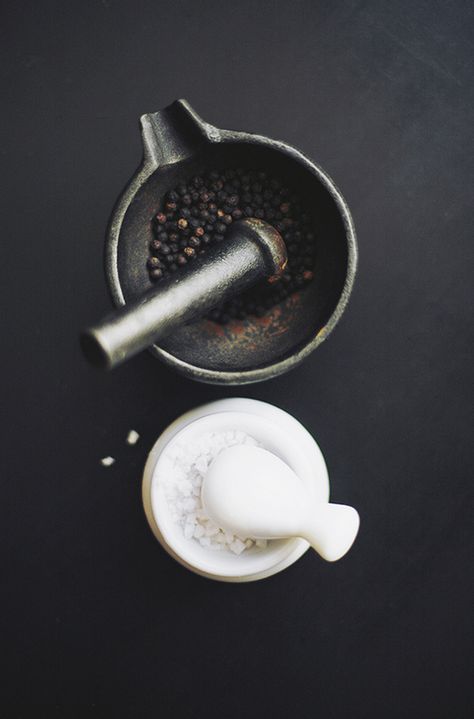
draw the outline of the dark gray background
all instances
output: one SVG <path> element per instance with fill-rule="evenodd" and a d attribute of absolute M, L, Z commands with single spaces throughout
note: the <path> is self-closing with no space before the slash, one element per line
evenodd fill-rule
<path fill-rule="evenodd" d="M 180 719 L 226 717 L 422 718 L 459 719 L 472 715 L 469 674 L 472 554 L 468 549 L 472 494 L 471 332 L 473 213 L 472 207 L 473 7 L 471 2 L 388 1 L 302 2 L 103 2 L 4 2 L 1 15 L 1 84 L 3 364 L 1 508 L 2 542 L 2 717 L 151 716 Z M 297 371 L 265 384 L 226 390 L 185 381 L 145 354 L 107 376 L 88 368 L 78 351 L 77 331 L 110 308 L 101 265 L 104 231 L 114 200 L 141 158 L 137 116 L 164 106 L 177 97 L 186 97 L 204 118 L 219 126 L 258 132 L 296 144 L 335 177 L 353 212 L 360 244 L 360 269 L 350 306 L 332 337 Z M 332 566 L 309 553 L 282 575 L 243 587 L 214 583 L 188 573 L 166 556 L 147 527 L 140 502 L 140 475 L 147 451 L 166 424 L 184 410 L 209 400 L 238 394 L 274 402 L 300 419 L 318 439 L 329 463 L 333 500 L 355 504 L 362 517 L 360 536 L 349 556 Z M 139 446 L 128 448 L 124 437 L 132 426 L 142 434 Z M 112 469 L 101 468 L 99 458 L 110 453 L 118 459 Z"/>

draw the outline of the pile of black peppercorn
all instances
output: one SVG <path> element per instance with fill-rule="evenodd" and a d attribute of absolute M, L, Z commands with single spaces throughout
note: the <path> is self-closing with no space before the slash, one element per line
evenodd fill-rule
<path fill-rule="evenodd" d="M 154 238 L 150 245 L 150 254 L 147 264 L 151 281 L 156 282 L 168 273 L 177 271 L 196 257 L 205 253 L 207 248 L 215 243 L 225 241 L 227 230 L 232 223 L 242 218 L 253 217 L 264 220 L 274 226 L 281 234 L 286 244 L 288 255 L 288 264 L 280 280 L 270 285 L 266 281 L 210 311 L 208 318 L 220 323 L 226 323 L 233 318 L 244 319 L 250 315 L 263 316 L 267 310 L 280 302 L 312 280 L 315 257 L 314 234 L 310 225 L 310 218 L 303 208 L 300 198 L 294 194 L 278 180 L 261 171 L 242 169 L 228 169 L 221 171 L 214 170 L 193 178 L 186 184 L 180 184 L 166 194 L 163 208 L 153 219 Z"/>

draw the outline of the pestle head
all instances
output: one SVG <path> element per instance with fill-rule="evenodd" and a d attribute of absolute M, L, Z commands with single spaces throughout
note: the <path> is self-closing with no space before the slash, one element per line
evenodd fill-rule
<path fill-rule="evenodd" d="M 265 265 L 267 274 L 268 281 L 271 283 L 279 279 L 287 265 L 288 259 L 286 246 L 282 237 L 278 231 L 270 224 L 262 220 L 255 218 L 246 218 L 248 219 L 239 220 L 232 225 L 228 233 L 227 240 L 237 239 L 242 236 L 253 239 L 262 251 L 266 261 Z"/>
<path fill-rule="evenodd" d="M 304 485 L 290 467 L 277 456 L 265 449 L 251 446 L 240 445 L 223 450 L 212 462 L 204 479 L 202 490 L 202 501 L 206 511 L 216 524 L 241 536 L 247 536 L 266 539 L 294 535 L 301 531 L 307 511 L 307 500 Z"/>

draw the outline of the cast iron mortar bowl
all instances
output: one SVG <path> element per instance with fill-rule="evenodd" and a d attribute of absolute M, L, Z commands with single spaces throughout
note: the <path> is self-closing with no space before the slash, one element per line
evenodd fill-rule
<path fill-rule="evenodd" d="M 206 170 L 241 167 L 263 170 L 285 182 L 300 196 L 307 212 L 311 215 L 315 229 L 316 259 L 313 281 L 305 288 L 268 311 L 264 317 L 233 321 L 223 326 L 205 319 L 186 325 L 150 348 L 154 355 L 186 376 L 207 383 L 236 385 L 256 382 L 274 377 L 295 367 L 329 335 L 345 309 L 355 277 L 357 261 L 357 247 L 354 226 L 347 204 L 334 183 L 322 169 L 293 147 L 262 136 L 219 129 L 203 121 L 185 100 L 178 100 L 163 110 L 140 117 L 144 154 L 142 164 L 120 197 L 112 214 L 106 241 L 106 275 L 115 306 L 122 306 L 151 287 L 146 265 L 152 233 L 152 220 L 168 190 Z"/>

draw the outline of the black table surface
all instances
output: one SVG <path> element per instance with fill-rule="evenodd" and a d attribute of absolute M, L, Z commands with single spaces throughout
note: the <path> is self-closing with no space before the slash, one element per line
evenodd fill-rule
<path fill-rule="evenodd" d="M 3 441 L 1 482 L 2 566 L 2 717 L 149 716 L 182 719 L 198 717 L 460 718 L 471 716 L 470 661 L 472 478 L 472 311 L 473 207 L 473 6 L 471 2 L 388 1 L 204 2 L 27 2 L 3 3 L 1 20 L 2 140 Z M 166 105 L 185 96 L 203 117 L 218 126 L 259 132 L 296 145 L 330 172 L 351 206 L 359 239 L 360 267 L 351 303 L 333 335 L 299 369 L 270 382 L 239 388 L 219 388 L 184 380 L 146 353 L 108 375 L 89 368 L 78 350 L 77 331 L 110 309 L 102 263 L 104 230 L 116 197 L 141 159 L 138 116 Z M 332 500 L 356 505 L 361 514 L 361 532 L 351 552 L 337 564 L 327 564 L 310 552 L 282 574 L 254 584 L 230 585 L 196 577 L 169 558 L 151 534 L 141 507 L 140 479 L 147 452 L 163 428 L 180 413 L 207 401 L 230 396 L 253 397 L 276 404 L 300 419 L 319 441 L 330 469 Z M 135 448 L 124 443 L 131 427 L 142 435 Z M 100 466 L 100 457 L 111 454 L 117 461 L 110 469 Z"/>

